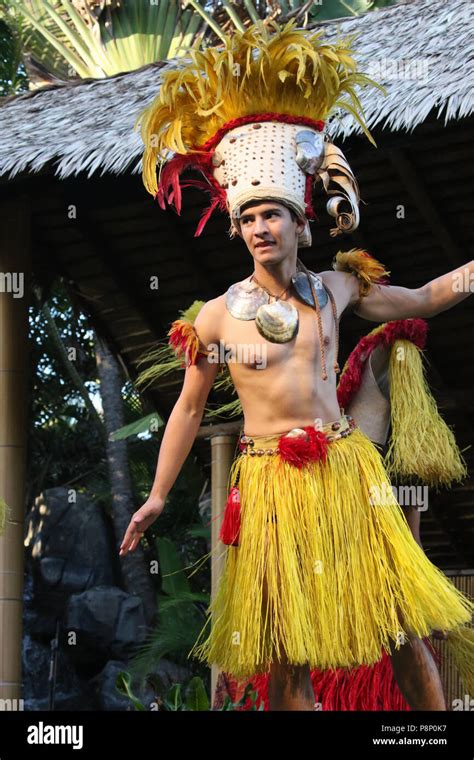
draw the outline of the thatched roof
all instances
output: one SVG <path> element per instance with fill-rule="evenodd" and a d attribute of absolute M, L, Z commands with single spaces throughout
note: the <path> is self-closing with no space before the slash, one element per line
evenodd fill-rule
<path fill-rule="evenodd" d="M 474 68 L 472 22 L 472 3 L 468 0 L 416 0 L 373 12 L 324 24 L 328 37 L 356 32 L 360 33 L 357 56 L 362 69 L 370 74 L 373 66 L 393 65 L 391 61 L 399 61 L 398 78 L 388 71 L 386 78 L 374 69 L 374 77 L 387 86 L 388 97 L 375 90 L 366 91 L 363 100 L 369 128 L 376 125 L 396 130 L 411 130 L 424 121 L 433 108 L 438 108 L 438 116 L 446 121 L 471 114 L 474 109 L 474 95 L 471 86 Z M 23 171 L 37 172 L 50 161 L 54 161 L 57 177 L 64 178 L 85 170 L 89 176 L 96 172 L 122 173 L 128 170 L 134 173 L 140 171 L 141 141 L 133 126 L 135 116 L 157 93 L 163 72 L 176 65 L 176 61 L 147 65 L 139 70 L 104 79 L 81 80 L 65 85 L 57 85 L 5 100 L 0 110 L 0 129 L 2 136 L 0 151 L 0 173 L 12 177 Z M 333 136 L 357 133 L 361 130 L 351 117 L 345 116 L 332 132 Z M 413 66 L 426 66 L 426 79 L 412 79 Z"/>

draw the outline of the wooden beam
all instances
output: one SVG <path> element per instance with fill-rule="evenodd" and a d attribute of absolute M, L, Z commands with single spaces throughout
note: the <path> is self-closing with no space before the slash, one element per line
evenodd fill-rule
<path fill-rule="evenodd" d="M 137 375 L 134 364 L 127 365 L 123 357 L 122 349 L 108 328 L 108 323 L 104 321 L 90 299 L 85 296 L 77 287 L 76 283 L 70 280 L 68 274 L 62 270 L 62 262 L 57 258 L 54 247 L 48 244 L 44 251 L 44 255 L 48 254 L 48 260 L 53 266 L 55 271 L 63 276 L 64 285 L 72 302 L 88 315 L 92 325 L 99 335 L 106 341 L 123 370 L 124 376 L 133 381 Z M 139 391 L 140 397 L 152 399 L 152 408 L 166 420 L 167 416 L 164 411 L 161 395 L 155 389 L 151 391 Z M 43 247 L 42 232 L 34 228 L 35 249 L 39 247 L 41 253 Z"/>
<path fill-rule="evenodd" d="M 0 272 L 3 276 L 0 289 L 0 508 L 6 508 L 5 532 L 0 538 L 0 638 L 1 642 L 0 673 L 0 699 L 21 699 L 22 670 L 21 666 L 22 654 L 24 553 L 24 522 L 26 489 L 28 384 L 28 311 L 31 283 L 31 206 L 28 197 L 22 196 L 0 206 Z M 9 275 L 9 283 L 4 275 Z M 15 290 L 10 286 L 15 282 Z"/>
<path fill-rule="evenodd" d="M 74 226 L 79 229 L 83 238 L 95 253 L 98 260 L 102 262 L 108 274 L 117 285 L 117 289 L 129 302 L 133 310 L 157 341 L 160 337 L 160 332 L 165 332 L 165 322 L 149 312 L 145 301 L 141 300 L 133 285 L 133 272 L 125 270 L 120 266 L 118 257 L 110 247 L 107 237 L 103 235 L 98 224 L 81 208 Z M 156 311 L 159 311 L 159 303 Z"/>
<path fill-rule="evenodd" d="M 430 196 L 419 172 L 416 171 L 407 156 L 406 151 L 400 148 L 388 149 L 387 154 L 394 169 L 398 175 L 405 190 L 413 200 L 420 214 L 431 231 L 438 245 L 442 248 L 453 268 L 461 266 L 464 262 L 458 246 L 451 234 L 434 202 Z"/>
<path fill-rule="evenodd" d="M 198 439 L 212 437 L 216 435 L 238 435 L 243 428 L 244 420 L 239 418 L 238 420 L 234 421 L 206 425 L 199 427 L 196 437 Z"/>
<path fill-rule="evenodd" d="M 83 202 L 83 195 L 86 191 L 83 179 L 69 178 L 61 180 L 55 177 L 50 177 L 45 182 L 47 196 L 55 199 L 58 210 L 64 212 L 68 205 L 75 204 L 78 210 L 77 219 L 68 220 L 66 215 L 64 221 L 64 229 L 68 230 L 68 222 L 79 231 L 85 243 L 90 247 L 93 257 L 101 261 L 108 274 L 117 284 L 117 290 L 125 295 L 135 313 L 139 317 L 154 338 L 159 339 L 159 330 L 165 332 L 165 323 L 154 315 L 150 313 L 131 286 L 133 282 L 130 277 L 130 273 L 119 266 L 116 254 L 110 247 L 110 243 L 95 220 L 91 218 L 88 205 Z M 75 183 L 79 186 L 78 197 L 75 200 Z M 66 198 L 66 193 L 70 194 L 70 198 Z"/>
<path fill-rule="evenodd" d="M 36 257 L 47 256 L 49 262 L 53 267 L 58 276 L 62 277 L 64 286 L 72 303 L 75 303 L 90 319 L 93 327 L 97 330 L 98 334 L 106 340 L 116 356 L 122 367 L 126 376 L 130 377 L 129 369 L 123 361 L 121 354 L 121 350 L 114 337 L 110 332 L 108 328 L 107 323 L 103 321 L 96 311 L 90 300 L 78 289 L 76 283 L 70 280 L 68 273 L 64 269 L 62 261 L 56 255 L 55 249 L 49 242 L 44 239 L 43 231 L 39 229 L 33 224 L 33 231 L 32 236 Z"/>
<path fill-rule="evenodd" d="M 214 557 L 219 543 L 219 535 L 228 493 L 227 488 L 229 475 L 233 459 L 235 440 L 233 435 L 222 434 L 214 436 L 211 440 L 211 459 L 212 467 L 211 474 L 212 524 L 212 552 Z M 219 557 L 211 563 L 211 595 L 214 599 L 221 581 L 225 565 L 225 555 L 221 552 Z M 211 703 L 213 703 L 219 670 L 217 666 L 213 665 L 211 671 Z"/>

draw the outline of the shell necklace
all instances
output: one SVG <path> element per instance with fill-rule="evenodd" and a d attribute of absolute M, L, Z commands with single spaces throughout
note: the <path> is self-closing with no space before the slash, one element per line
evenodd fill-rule
<path fill-rule="evenodd" d="M 299 312 L 291 303 L 280 300 L 292 285 L 298 297 L 316 310 L 321 353 L 322 379 L 327 380 L 324 339 L 320 311 L 326 304 L 329 296 L 331 303 L 335 325 L 336 340 L 334 370 L 336 374 L 341 371 L 338 364 L 339 328 L 335 301 L 331 291 L 316 274 L 308 270 L 298 257 L 297 262 L 299 269 L 291 278 L 289 285 L 278 295 L 272 293 L 252 274 L 244 283 L 236 283 L 229 288 L 226 294 L 226 307 L 233 316 L 242 320 L 255 319 L 256 327 L 259 333 L 268 340 L 275 343 L 284 343 L 293 339 L 298 332 L 299 324 Z"/>

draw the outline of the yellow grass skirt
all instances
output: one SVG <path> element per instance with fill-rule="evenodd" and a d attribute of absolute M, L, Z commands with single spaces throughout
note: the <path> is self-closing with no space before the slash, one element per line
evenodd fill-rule
<path fill-rule="evenodd" d="M 299 469 L 277 455 L 249 456 L 241 453 L 233 462 L 228 483 L 239 482 L 241 505 L 240 546 L 218 546 L 225 554 L 224 570 L 204 627 L 189 654 L 241 679 L 268 671 L 270 664 L 286 655 L 288 662 L 295 665 L 308 664 L 312 670 L 375 664 L 380 660 L 382 648 L 389 654 L 391 642 L 397 649 L 405 642 L 408 632 L 424 638 L 434 629 L 453 630 L 470 621 L 474 605 L 430 562 L 415 540 L 393 492 L 379 450 L 358 427 L 350 435 L 328 444 L 326 461 L 312 461 Z M 212 625 L 208 637 L 202 642 L 208 623 Z M 268 592 L 264 603 L 264 578 Z"/>

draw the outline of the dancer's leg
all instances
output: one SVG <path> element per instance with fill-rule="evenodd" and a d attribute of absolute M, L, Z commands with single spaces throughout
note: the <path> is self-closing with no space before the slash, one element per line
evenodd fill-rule
<path fill-rule="evenodd" d="M 442 684 L 437 666 L 431 654 L 420 638 L 410 634 L 407 638 L 407 642 L 397 650 L 392 646 L 391 661 L 394 675 L 401 692 L 412 710 L 427 710 L 446 711 L 446 706 Z M 417 543 L 423 549 L 420 538 L 420 511 L 412 507 L 408 507 L 403 510 L 409 526 Z M 402 623 L 402 617 L 399 611 L 399 618 Z"/>
<path fill-rule="evenodd" d="M 423 711 L 429 710 L 438 711 L 447 711 L 443 689 L 437 665 L 428 649 L 420 638 L 408 632 L 406 642 L 397 650 L 393 644 L 391 648 L 391 660 L 394 676 L 400 690 L 412 710 Z"/>

